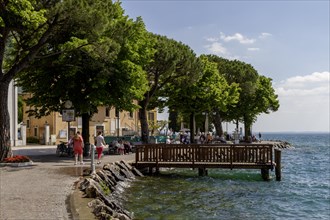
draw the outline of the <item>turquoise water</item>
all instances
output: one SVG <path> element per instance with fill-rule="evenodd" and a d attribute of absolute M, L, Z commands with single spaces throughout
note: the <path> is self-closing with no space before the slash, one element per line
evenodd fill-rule
<path fill-rule="evenodd" d="M 209 169 L 209 176 L 199 178 L 197 170 L 182 169 L 175 169 L 164 172 L 159 176 L 147 177 L 132 182 L 122 195 L 121 199 L 125 208 L 134 214 L 135 219 L 171 219 L 176 220 L 185 219 L 189 220 L 200 219 L 330 219 L 330 133 L 318 134 L 296 133 L 288 134 L 263 134 L 263 139 L 282 140 L 290 142 L 295 148 L 282 150 L 282 182 L 275 181 L 275 173 L 271 172 L 273 179 L 267 182 L 262 180 L 259 170 L 241 170 Z"/>

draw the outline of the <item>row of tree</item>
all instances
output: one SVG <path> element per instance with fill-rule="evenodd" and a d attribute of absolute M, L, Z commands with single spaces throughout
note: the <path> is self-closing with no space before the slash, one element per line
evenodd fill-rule
<path fill-rule="evenodd" d="M 89 136 L 89 120 L 97 111 L 98 106 L 115 107 L 119 110 L 132 111 L 138 109 L 140 118 L 143 141 L 148 142 L 148 130 L 147 111 L 156 107 L 161 108 L 166 106 L 182 115 L 190 117 L 191 128 L 195 128 L 194 121 L 195 115 L 201 112 L 216 112 L 215 123 L 218 133 L 222 133 L 221 122 L 233 120 L 245 122 L 246 132 L 258 115 L 263 112 L 277 111 L 279 104 L 270 79 L 259 75 L 251 65 L 236 60 L 232 61 L 213 55 L 202 55 L 198 57 L 190 47 L 180 42 L 147 31 L 141 17 L 134 20 L 125 15 L 120 2 L 93 0 L 19 0 L 1 0 L 0 5 L 0 124 L 0 161 L 11 155 L 10 140 L 9 116 L 7 104 L 9 83 L 14 79 L 23 90 L 34 95 L 25 101 L 30 107 L 29 114 L 38 117 L 44 116 L 54 111 L 61 111 L 66 100 L 71 100 L 76 111 L 82 118 L 83 131 L 82 135 L 87 141 Z M 133 100 L 138 100 L 138 105 L 134 104 Z"/>

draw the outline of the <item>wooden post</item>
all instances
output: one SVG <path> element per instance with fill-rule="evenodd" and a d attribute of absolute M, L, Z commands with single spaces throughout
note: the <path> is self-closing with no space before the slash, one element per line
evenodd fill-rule
<path fill-rule="evenodd" d="M 262 178 L 266 181 L 270 180 L 269 169 L 266 168 L 262 168 L 261 171 Z"/>
<path fill-rule="evenodd" d="M 277 181 L 281 181 L 281 150 L 277 149 L 275 149 L 275 164 L 276 162 L 275 171 L 276 179 Z"/>
<path fill-rule="evenodd" d="M 198 168 L 199 174 L 199 176 L 207 176 L 208 172 L 207 172 L 206 168 Z"/>

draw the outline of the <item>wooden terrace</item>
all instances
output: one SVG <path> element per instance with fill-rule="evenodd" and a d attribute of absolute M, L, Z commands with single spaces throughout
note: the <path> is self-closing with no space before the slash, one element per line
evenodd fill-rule
<path fill-rule="evenodd" d="M 207 175 L 207 168 L 247 169 L 260 169 L 263 179 L 268 180 L 269 178 L 269 171 L 275 168 L 276 180 L 281 181 L 281 151 L 274 148 L 273 144 L 268 144 L 254 143 L 250 144 L 245 144 L 144 144 L 136 145 L 136 154 L 135 165 L 138 169 L 149 168 L 150 174 L 154 170 L 159 171 L 159 168 L 163 167 L 190 168 L 198 168 L 200 176 Z"/>

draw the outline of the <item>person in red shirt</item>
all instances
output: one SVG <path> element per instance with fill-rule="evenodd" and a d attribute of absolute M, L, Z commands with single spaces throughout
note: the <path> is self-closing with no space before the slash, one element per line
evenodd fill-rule
<path fill-rule="evenodd" d="M 77 131 L 77 132 L 73 139 L 73 148 L 75 156 L 75 165 L 79 164 L 78 163 L 78 156 L 80 156 L 80 164 L 84 165 L 83 158 L 83 152 L 84 142 L 82 136 L 81 136 L 79 131 Z"/>

